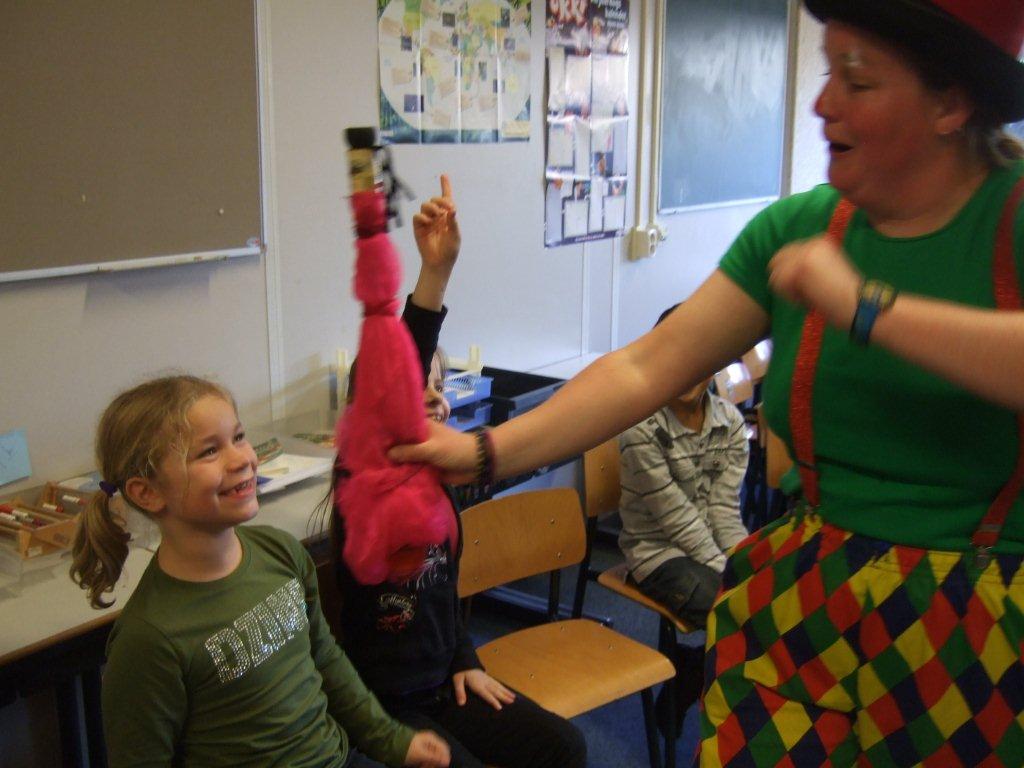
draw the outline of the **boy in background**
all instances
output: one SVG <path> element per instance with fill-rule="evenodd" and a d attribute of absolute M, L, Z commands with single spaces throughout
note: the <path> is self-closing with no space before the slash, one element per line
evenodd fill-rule
<path fill-rule="evenodd" d="M 710 608 L 721 585 L 727 551 L 748 535 L 740 516 L 740 489 L 745 475 L 749 450 L 743 417 L 734 405 L 707 390 L 711 380 L 705 380 L 620 436 L 621 476 L 620 514 L 623 528 L 618 540 L 633 578 L 643 592 L 666 607 L 691 626 L 705 628 Z M 682 714 L 699 697 L 703 679 L 703 648 L 679 644 L 677 651 L 677 710 L 679 728 Z M 658 700 L 659 727 L 667 729 L 667 702 L 663 691 Z M 677 307 L 662 312 L 658 324 Z"/>

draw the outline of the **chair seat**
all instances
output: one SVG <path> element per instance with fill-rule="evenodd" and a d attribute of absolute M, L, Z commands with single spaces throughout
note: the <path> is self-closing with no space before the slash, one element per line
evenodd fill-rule
<path fill-rule="evenodd" d="M 477 648 L 478 655 L 488 674 L 519 691 L 554 713 L 569 718 L 672 678 L 676 674 L 672 663 L 661 653 L 590 620 L 576 619 L 538 625 L 506 635 Z"/>
<path fill-rule="evenodd" d="M 674 625 L 676 629 L 684 634 L 695 631 L 696 627 L 691 626 L 685 622 L 663 605 L 644 594 L 632 581 L 628 579 L 629 573 L 626 563 L 622 563 L 606 570 L 598 576 L 598 582 L 609 590 L 641 604 L 654 611 Z"/>

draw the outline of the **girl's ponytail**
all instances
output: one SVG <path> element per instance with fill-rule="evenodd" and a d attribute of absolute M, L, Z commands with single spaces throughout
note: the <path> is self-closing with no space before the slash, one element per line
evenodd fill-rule
<path fill-rule="evenodd" d="M 72 547 L 73 559 L 71 567 L 71 578 L 87 591 L 90 604 L 95 608 L 107 608 L 113 603 L 103 601 L 102 594 L 112 591 L 119 577 L 128 554 L 129 535 L 122 521 L 112 514 L 108 494 L 101 490 L 95 494 L 80 515 L 79 526 Z"/>

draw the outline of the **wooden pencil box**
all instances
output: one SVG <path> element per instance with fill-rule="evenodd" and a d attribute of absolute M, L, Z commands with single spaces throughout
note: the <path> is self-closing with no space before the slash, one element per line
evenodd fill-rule
<path fill-rule="evenodd" d="M 12 502 L 0 504 L 0 536 L 13 540 L 15 552 L 23 559 L 34 558 L 69 548 L 73 540 L 78 523 L 77 514 L 64 511 L 63 507 L 41 499 L 39 504 L 31 505 L 16 499 Z"/>

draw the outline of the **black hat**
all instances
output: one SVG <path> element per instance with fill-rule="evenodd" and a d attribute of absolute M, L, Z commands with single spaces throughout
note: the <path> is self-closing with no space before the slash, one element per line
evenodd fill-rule
<path fill-rule="evenodd" d="M 967 88 L 979 107 L 1002 123 L 1024 119 L 1024 65 L 1018 60 L 1024 40 L 1024 0 L 805 0 L 807 10 L 820 20 L 836 19 L 868 30 L 921 54 L 928 60 L 943 63 L 953 79 Z"/>

